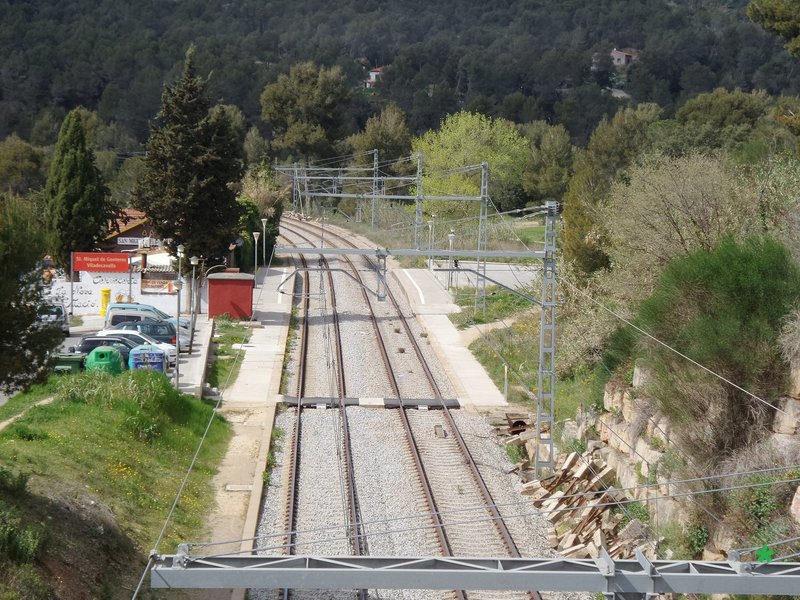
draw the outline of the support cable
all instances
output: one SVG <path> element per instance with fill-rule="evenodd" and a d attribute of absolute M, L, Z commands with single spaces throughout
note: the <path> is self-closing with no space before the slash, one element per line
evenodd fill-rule
<path fill-rule="evenodd" d="M 680 480 L 675 480 L 663 483 L 643 484 L 635 486 L 614 488 L 616 492 L 630 492 L 664 486 L 675 486 L 682 484 L 698 482 L 782 471 L 790 471 L 800 468 L 800 463 L 783 467 L 775 467 Z M 670 498 L 676 495 L 686 496 L 701 495 L 723 491 L 767 487 L 800 481 L 800 476 L 771 482 L 760 482 L 738 485 L 724 486 L 694 491 L 681 492 L 659 496 L 658 499 Z M 229 544 L 234 542 L 286 537 L 287 532 L 278 532 L 237 540 L 206 542 L 187 542 L 190 547 L 208 547 Z M 384 525 L 388 523 L 412 520 L 418 520 L 422 517 L 430 516 L 430 511 L 361 522 L 358 525 Z M 582 510 L 584 506 L 538 510 L 534 512 L 523 512 L 511 513 L 507 518 L 520 518 L 544 514 L 549 514 Z M 446 516 L 477 512 L 485 512 L 486 504 L 474 505 L 475 506 L 434 512 L 439 515 Z M 563 495 L 559 499 L 582 499 L 600 496 L 607 490 L 591 491 Z M 301 533 L 305 534 L 340 529 L 340 524 L 316 528 L 312 528 L 288 532 L 294 534 Z M 495 503 L 496 508 L 528 507 L 528 500 L 508 503 Z M 598 507 L 628 504 L 639 501 L 631 499 L 597 504 Z M 410 531 L 414 531 L 414 528 L 381 530 L 372 535 Z M 760 548 L 760 547 L 738 550 L 743 552 Z M 794 541 L 799 538 L 790 538 L 786 543 Z M 463 523 L 475 522 L 474 518 Z M 783 543 L 779 541 L 770 545 L 777 545 Z M 485 521 L 494 519 L 487 517 Z"/>
<path fill-rule="evenodd" d="M 220 392 L 200 440 L 171 506 L 164 523 L 160 531 L 132 596 L 132 600 L 136 599 L 140 591 L 147 573 L 152 565 L 160 544 L 184 491 L 211 427 L 227 390 L 231 377 L 235 370 L 235 366 L 243 354 L 244 338 L 245 333 L 242 338 L 242 342 L 233 359 L 233 367 L 229 373 Z M 266 272 L 268 273 L 274 257 L 274 244 Z M 264 287 L 262 284 L 255 303 L 259 303 Z M 254 309 L 249 322 L 252 323 L 255 317 Z M 257 277 L 257 266 L 255 268 L 254 282 Z M 252 332 L 251 327 L 246 330 Z"/>

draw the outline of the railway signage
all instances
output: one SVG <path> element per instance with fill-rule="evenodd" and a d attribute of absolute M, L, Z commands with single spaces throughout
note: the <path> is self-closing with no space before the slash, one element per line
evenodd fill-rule
<path fill-rule="evenodd" d="M 99 273 L 105 273 L 120 272 L 127 273 L 129 270 L 129 261 L 130 257 L 128 254 L 114 253 L 84 252 L 72 252 L 72 267 L 73 271 L 81 271 Z"/>

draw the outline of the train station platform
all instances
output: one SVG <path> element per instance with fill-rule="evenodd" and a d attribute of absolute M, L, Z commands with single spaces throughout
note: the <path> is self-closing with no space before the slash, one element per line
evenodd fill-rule
<path fill-rule="evenodd" d="M 462 342 L 460 332 L 446 315 L 461 311 L 454 303 L 450 294 L 432 272 L 426 269 L 396 269 L 391 272 L 400 285 L 418 321 L 428 334 L 428 338 L 436 354 L 456 392 L 457 397 L 462 405 L 477 408 L 504 406 L 508 404 L 485 370 L 472 353 Z"/>

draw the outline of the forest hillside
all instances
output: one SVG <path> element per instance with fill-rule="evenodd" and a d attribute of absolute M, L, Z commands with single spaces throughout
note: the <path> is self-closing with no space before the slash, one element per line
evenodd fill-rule
<path fill-rule="evenodd" d="M 669 110 L 698 93 L 720 87 L 793 94 L 800 92 L 800 72 L 778 40 L 747 19 L 744 0 L 683 0 L 667 3 L 656 0 L 601 0 L 590 4 L 581 1 L 505 0 L 489 3 L 461 0 L 431 3 L 418 0 L 321 2 L 317 0 L 277 1 L 145 0 L 133 3 L 116 0 L 41 0 L 36 2 L 0 0 L 0 139 L 13 132 L 37 145 L 53 144 L 62 116 L 78 105 L 97 112 L 102 120 L 115 123 L 141 143 L 147 138 L 148 121 L 156 115 L 163 84 L 178 75 L 187 45 L 196 44 L 199 70 L 210 74 L 210 94 L 215 101 L 240 106 L 251 123 L 258 120 L 260 91 L 295 63 L 310 60 L 323 66 L 341 65 L 351 86 L 360 86 L 370 68 L 386 67 L 382 82 L 351 107 L 353 128 L 358 128 L 387 101 L 395 101 L 406 113 L 415 134 L 437 125 L 444 115 L 464 109 L 521 122 L 541 119 L 565 124 L 576 141 L 585 141 L 602 114 L 613 113 L 618 102 L 607 90 L 615 87 L 636 102 L 655 102 Z M 614 48 L 634 51 L 634 59 L 624 70 L 614 69 L 609 53 Z"/>

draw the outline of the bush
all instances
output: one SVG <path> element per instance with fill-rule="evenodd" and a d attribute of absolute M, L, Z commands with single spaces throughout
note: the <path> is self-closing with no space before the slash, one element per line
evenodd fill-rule
<path fill-rule="evenodd" d="M 5 467 L 0 467 L 0 490 L 7 492 L 13 496 L 22 496 L 26 491 L 29 476 L 22 472 L 15 474 Z"/>
<path fill-rule="evenodd" d="M 21 563 L 29 562 L 35 559 L 43 546 L 45 538 L 45 529 L 42 525 L 27 527 L 22 525 L 20 517 L 11 509 L 0 505 L 0 557 L 6 557 L 14 562 Z"/>
<path fill-rule="evenodd" d="M 49 600 L 55 597 L 52 589 L 42 579 L 32 564 L 14 564 L 0 560 L 0 573 L 3 573 L 3 579 L 0 583 L 0 600 Z"/>
<path fill-rule="evenodd" d="M 126 423 L 132 435 L 139 441 L 151 441 L 162 434 L 170 422 L 184 423 L 190 412 L 187 398 L 176 391 L 164 374 L 148 370 L 131 370 L 116 376 L 100 372 L 86 372 L 70 377 L 66 377 L 58 388 L 56 396 L 58 400 L 98 405 L 110 409 L 118 409 L 127 415 Z"/>
<path fill-rule="evenodd" d="M 642 304 L 637 320 L 644 329 L 689 357 L 757 395 L 774 401 L 781 393 L 787 370 L 777 343 L 782 321 L 800 296 L 800 272 L 783 245 L 768 238 L 752 238 L 741 244 L 727 237 L 713 251 L 698 251 L 670 263 L 649 298 Z M 640 351 L 646 363 L 654 369 L 654 377 L 647 389 L 660 408 L 678 428 L 682 449 L 702 461 L 711 461 L 729 455 L 757 438 L 771 419 L 773 411 L 754 398 L 700 370 L 663 347 L 648 340 L 643 343 Z"/>

